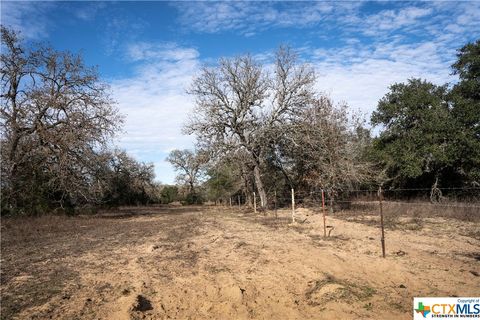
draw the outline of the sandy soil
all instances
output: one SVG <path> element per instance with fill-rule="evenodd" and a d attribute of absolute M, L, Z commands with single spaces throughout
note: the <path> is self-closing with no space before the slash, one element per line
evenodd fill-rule
<path fill-rule="evenodd" d="M 297 224 L 290 223 L 289 211 L 281 211 L 278 218 L 223 208 L 125 208 L 116 213 L 95 217 L 53 217 L 30 220 L 20 219 L 2 219 L 2 270 L 1 275 L 2 319 L 301 319 L 411 319 L 413 296 L 480 296 L 480 240 L 467 235 L 480 229 L 479 223 L 440 219 L 426 219 L 420 229 L 409 230 L 400 228 L 386 231 L 387 258 L 381 258 L 378 226 L 328 216 L 328 225 L 334 226 L 331 237 L 323 238 L 322 216 L 305 209 L 298 209 Z M 361 216 L 371 222 L 373 218 Z"/>

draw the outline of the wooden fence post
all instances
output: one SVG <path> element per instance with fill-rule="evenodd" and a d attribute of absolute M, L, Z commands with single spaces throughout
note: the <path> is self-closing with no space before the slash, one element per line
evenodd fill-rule
<path fill-rule="evenodd" d="M 383 196 L 382 193 L 382 187 L 380 186 L 378 190 L 379 203 L 380 211 L 381 231 L 381 237 L 382 255 L 384 259 L 386 255 L 385 252 L 385 243 L 384 224 L 383 207 L 382 200 Z"/>
<path fill-rule="evenodd" d="M 325 238 L 326 236 L 326 222 L 325 205 L 325 200 L 324 191 L 322 188 L 321 192 L 322 198 L 322 203 L 323 219 L 324 235 Z"/>
<path fill-rule="evenodd" d="M 292 187 L 291 191 L 291 195 L 292 207 L 292 222 L 295 222 L 295 201 L 294 190 Z"/>
<path fill-rule="evenodd" d="M 256 207 L 256 194 L 257 193 L 253 192 L 253 200 L 254 214 L 258 213 L 257 212 Z"/>

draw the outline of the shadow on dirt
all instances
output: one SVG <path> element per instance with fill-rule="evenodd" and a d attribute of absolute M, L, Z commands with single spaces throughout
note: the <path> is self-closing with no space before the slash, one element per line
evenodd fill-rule
<path fill-rule="evenodd" d="M 144 216 L 169 215 L 181 215 L 186 213 L 201 212 L 206 209 L 199 206 L 150 206 L 148 207 L 124 207 L 106 210 L 101 212 L 93 217 L 95 218 L 106 219 L 126 219 L 134 217 Z"/>

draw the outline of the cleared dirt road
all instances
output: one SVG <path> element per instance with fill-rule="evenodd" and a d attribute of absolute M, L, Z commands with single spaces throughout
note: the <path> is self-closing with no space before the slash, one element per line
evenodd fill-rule
<path fill-rule="evenodd" d="M 413 296 L 480 296 L 480 241 L 457 230 L 478 230 L 479 224 L 440 219 L 426 221 L 420 230 L 387 230 L 387 259 L 381 259 L 378 227 L 329 217 L 328 222 L 334 229 L 330 238 L 323 238 L 322 217 L 304 209 L 299 210 L 298 220 L 304 223 L 290 224 L 287 211 L 281 212 L 279 219 L 223 208 L 180 207 L 176 208 L 125 208 L 115 213 L 92 217 L 46 217 L 34 219 L 2 219 L 2 319 L 212 319 L 411 319 Z"/>

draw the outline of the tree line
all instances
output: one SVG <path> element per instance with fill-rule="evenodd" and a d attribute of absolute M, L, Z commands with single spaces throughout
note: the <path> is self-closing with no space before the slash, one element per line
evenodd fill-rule
<path fill-rule="evenodd" d="M 392 85 L 371 116 L 371 124 L 379 127 L 380 133 L 374 136 L 362 115 L 352 112 L 346 103 L 336 103 L 329 97 L 315 90 L 316 76 L 312 67 L 302 61 L 290 47 L 279 47 L 272 64 L 264 65 L 249 55 L 221 59 L 215 65 L 205 66 L 194 79 L 188 91 L 195 99 L 195 107 L 184 129 L 185 134 L 194 134 L 196 138 L 195 150 L 173 150 L 167 159 L 178 172 L 177 186 L 163 186 L 155 182 L 153 165 L 137 161 L 125 152 L 114 147 L 111 139 L 121 128 L 123 120 L 106 84 L 101 80 L 97 69 L 85 65 L 81 55 L 65 51 L 57 51 L 47 44 L 26 44 L 16 31 L 1 26 L 1 208 L 2 214 L 37 214 L 55 211 L 72 213 L 82 209 L 110 206 L 167 203 L 180 200 L 192 204 L 209 200 L 220 201 L 236 195 L 248 203 L 253 192 L 257 194 L 261 208 L 271 205 L 272 196 L 287 197 L 292 188 L 305 195 L 323 189 L 332 194 L 355 188 L 401 188 L 441 186 L 446 187 L 480 186 L 480 40 L 466 45 L 459 50 L 451 71 L 459 76 L 459 81 L 453 84 L 437 85 L 422 79 L 413 79 Z"/>
<path fill-rule="evenodd" d="M 117 109 L 105 83 L 101 81 L 97 69 L 86 66 L 80 55 L 69 52 L 55 50 L 47 44 L 25 44 L 18 32 L 2 26 L 1 31 L 1 160 L 1 214 L 38 214 L 54 211 L 71 213 L 80 208 L 147 203 L 151 200 L 154 188 L 153 165 L 138 162 L 123 151 L 112 148 L 111 138 L 120 129 L 123 120 Z"/>
<path fill-rule="evenodd" d="M 291 188 L 302 194 L 310 194 L 324 188 L 333 197 L 336 193 L 356 188 L 375 189 L 381 186 L 386 189 L 403 188 L 480 187 L 480 39 L 459 49 L 456 62 L 452 66 L 452 72 L 460 78 L 455 84 L 436 85 L 426 80 L 413 78 L 390 86 L 389 91 L 379 102 L 370 119 L 372 126 L 379 128 L 380 133 L 374 136 L 362 116 L 353 113 L 346 104 L 335 104 L 332 99 L 314 89 L 316 78 L 313 68 L 300 60 L 293 50 L 287 47 L 280 47 L 276 53 L 273 66 L 262 64 L 249 55 L 220 60 L 215 66 L 205 66 L 194 80 L 188 92 L 195 98 L 195 108 L 185 128 L 185 134 L 195 134 L 197 141 L 195 150 L 173 150 L 168 159 L 180 173 L 179 183 L 189 182 L 191 193 L 199 194 L 199 187 L 205 199 L 227 199 L 233 195 L 243 195 L 248 204 L 253 191 L 257 193 L 261 207 L 266 208 L 274 195 L 287 199 Z M 178 166 L 175 159 L 189 157 L 183 166 Z M 193 186 L 198 182 L 197 191 Z"/>
<path fill-rule="evenodd" d="M 371 120 L 373 125 L 381 125 L 383 129 L 379 136 L 373 140 L 372 157 L 386 173 L 388 184 L 397 187 L 411 188 L 438 185 L 446 187 L 480 187 L 480 39 L 474 43 L 470 43 L 458 50 L 457 60 L 452 66 L 452 72 L 460 77 L 456 84 L 436 85 L 423 79 L 411 79 L 406 82 L 392 85 L 389 92 L 379 101 L 377 109 L 372 115 Z"/>

